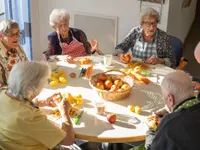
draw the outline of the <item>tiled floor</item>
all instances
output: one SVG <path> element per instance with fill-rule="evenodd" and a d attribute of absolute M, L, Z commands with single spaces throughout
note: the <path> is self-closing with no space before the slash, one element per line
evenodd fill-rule
<path fill-rule="evenodd" d="M 200 5 L 199 5 L 198 5 L 196 14 L 196 18 L 189 34 L 187 39 L 186 40 L 184 44 L 184 48 L 183 55 L 189 62 L 186 66 L 184 70 L 188 72 L 191 75 L 196 78 L 200 79 L 200 64 L 198 64 L 194 57 L 194 50 L 197 44 L 200 40 Z M 200 4 L 200 2 L 198 3 Z"/>

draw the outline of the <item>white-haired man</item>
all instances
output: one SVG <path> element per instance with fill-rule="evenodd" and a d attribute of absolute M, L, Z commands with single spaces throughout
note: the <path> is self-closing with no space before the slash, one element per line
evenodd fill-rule
<path fill-rule="evenodd" d="M 200 122 L 200 102 L 194 97 L 193 86 L 191 78 L 185 72 L 181 71 L 175 71 L 165 76 L 161 84 L 162 93 L 163 95 L 163 99 L 165 104 L 168 108 L 170 113 L 164 116 L 155 132 L 151 130 L 147 131 L 146 144 L 146 148 L 149 150 L 195 150 L 199 149 L 199 142 L 200 128 L 199 130 Z"/>

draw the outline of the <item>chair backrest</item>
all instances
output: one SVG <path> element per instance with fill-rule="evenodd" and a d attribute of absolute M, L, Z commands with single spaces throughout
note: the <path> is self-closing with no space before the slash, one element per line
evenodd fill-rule
<path fill-rule="evenodd" d="M 174 53 L 176 61 L 176 67 L 179 66 L 183 52 L 183 47 L 182 42 L 179 38 L 172 36 L 170 36 L 170 40 L 172 45 L 172 52 Z"/>
<path fill-rule="evenodd" d="M 48 61 L 49 60 L 49 56 L 47 51 L 45 51 L 42 53 L 43 55 L 44 60 Z"/>

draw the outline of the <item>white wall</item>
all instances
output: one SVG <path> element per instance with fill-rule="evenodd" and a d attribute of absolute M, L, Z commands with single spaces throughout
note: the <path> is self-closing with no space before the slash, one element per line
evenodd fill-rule
<path fill-rule="evenodd" d="M 187 8 L 183 8 L 182 10 L 182 4 L 183 0 L 170 0 L 169 12 L 168 21 L 167 33 L 175 36 L 179 38 L 184 42 L 187 35 L 193 22 L 195 17 L 195 13 L 197 0 L 192 0 L 191 5 Z"/>
<path fill-rule="evenodd" d="M 124 39 L 124 38 L 131 29 L 132 28 L 138 25 L 139 21 L 140 3 L 138 0 L 31 0 L 32 26 L 33 44 L 33 56 L 35 60 L 42 58 L 38 55 L 43 51 L 47 49 L 47 35 L 53 30 L 49 25 L 49 16 L 51 12 L 54 8 L 66 8 L 71 15 L 70 25 L 73 27 L 73 12 L 77 12 L 90 13 L 100 15 L 111 16 L 118 17 L 118 42 Z M 162 18 L 160 28 L 166 31 L 167 29 L 168 12 L 169 0 L 165 0 L 165 3 L 163 7 Z M 161 5 L 152 5 L 158 7 Z M 145 4 L 149 5 L 148 3 Z"/>
<path fill-rule="evenodd" d="M 39 0 L 32 0 L 30 1 L 31 9 L 31 22 L 32 38 L 32 49 L 33 55 L 32 55 L 34 60 L 40 60 L 42 55 L 41 43 L 42 43 L 40 36 L 40 22 L 39 18 L 40 14 L 39 5 Z"/>

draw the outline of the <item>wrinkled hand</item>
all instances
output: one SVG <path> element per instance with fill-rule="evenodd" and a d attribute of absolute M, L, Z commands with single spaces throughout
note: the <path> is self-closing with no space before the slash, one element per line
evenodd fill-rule
<path fill-rule="evenodd" d="M 3 35 L 4 34 L 0 33 L 0 40 L 3 39 Z"/>
<path fill-rule="evenodd" d="M 70 102 L 65 99 L 67 98 L 63 98 L 61 102 L 55 101 L 58 109 L 61 113 L 61 115 L 69 115 L 69 113 L 72 107 L 70 103 L 68 103 Z"/>
<path fill-rule="evenodd" d="M 32 101 L 39 107 L 46 107 L 44 106 L 51 107 L 56 107 L 55 99 L 57 94 L 56 93 L 54 94 L 46 99 L 47 100 L 38 100 L 37 98 Z"/>
<path fill-rule="evenodd" d="M 148 58 L 145 60 L 145 63 L 152 64 L 153 65 L 160 64 L 160 59 L 155 56 L 152 56 Z"/>
<path fill-rule="evenodd" d="M 198 82 L 193 82 L 193 86 L 194 90 L 200 90 L 200 83 Z"/>
<path fill-rule="evenodd" d="M 130 54 L 126 54 L 122 53 L 118 56 L 120 57 L 120 62 L 125 63 L 125 64 L 129 63 L 129 62 L 131 58 Z"/>
<path fill-rule="evenodd" d="M 0 83 L 0 88 L 3 89 L 7 89 L 8 87 L 8 85 Z"/>
<path fill-rule="evenodd" d="M 67 62 L 70 63 L 74 63 L 74 57 L 70 56 L 67 56 Z"/>
<path fill-rule="evenodd" d="M 92 52 L 95 51 L 99 50 L 98 49 L 98 41 L 96 40 L 90 40 L 90 44 L 91 46 Z"/>
<path fill-rule="evenodd" d="M 169 113 L 165 108 L 163 108 L 159 110 L 154 114 L 157 116 L 161 118 L 164 116 Z"/>

